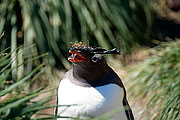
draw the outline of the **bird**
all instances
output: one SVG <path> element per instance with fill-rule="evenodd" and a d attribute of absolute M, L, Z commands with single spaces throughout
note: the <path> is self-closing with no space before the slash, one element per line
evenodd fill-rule
<path fill-rule="evenodd" d="M 120 119 L 121 120 L 134 120 L 133 114 L 126 97 L 126 91 L 124 86 L 119 76 L 115 72 L 107 63 L 103 54 L 118 54 L 121 52 L 115 48 L 111 50 L 102 49 L 101 47 L 83 45 L 81 42 L 76 44 L 73 44 L 69 51 L 67 56 L 69 61 L 72 62 L 72 69 L 66 72 L 64 76 L 60 82 L 57 93 L 57 104 L 54 111 L 56 116 L 60 116 L 62 118 L 56 118 L 63 120 L 70 120 L 73 118 L 79 118 L 84 120 L 87 119 L 101 116 L 114 110 L 114 109 L 121 108 L 120 112 L 118 113 L 118 117 L 116 120 Z"/>

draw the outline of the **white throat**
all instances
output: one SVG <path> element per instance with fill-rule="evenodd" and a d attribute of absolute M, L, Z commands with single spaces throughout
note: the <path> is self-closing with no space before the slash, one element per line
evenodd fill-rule
<path fill-rule="evenodd" d="M 58 108 L 58 115 L 63 116 L 75 117 L 80 117 L 81 119 L 85 119 L 89 117 L 96 117 L 104 114 L 114 109 L 122 107 L 123 109 L 123 104 L 122 103 L 124 95 L 124 89 L 115 84 L 109 84 L 107 85 L 94 88 L 95 87 L 82 87 L 74 84 L 68 79 L 63 79 L 60 83 L 58 91 L 58 105 L 73 105 L 69 107 L 66 107 L 68 106 Z M 123 112 L 119 113 L 122 119 L 120 120 L 127 120 L 126 115 L 124 110 L 121 111 Z"/>

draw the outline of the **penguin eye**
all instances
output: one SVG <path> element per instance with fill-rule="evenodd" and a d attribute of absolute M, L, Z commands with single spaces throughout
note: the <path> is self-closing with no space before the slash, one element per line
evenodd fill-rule
<path fill-rule="evenodd" d="M 97 62 L 98 60 L 99 59 L 95 56 L 94 56 L 91 58 L 92 62 Z"/>
<path fill-rule="evenodd" d="M 73 56 L 74 54 L 74 58 L 75 60 L 78 56 L 78 54 L 74 53 Z"/>

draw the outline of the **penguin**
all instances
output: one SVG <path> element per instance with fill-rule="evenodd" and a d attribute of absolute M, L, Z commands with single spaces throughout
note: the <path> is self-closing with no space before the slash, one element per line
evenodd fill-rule
<path fill-rule="evenodd" d="M 57 107 L 55 107 L 55 116 L 60 116 L 63 118 L 57 118 L 63 120 L 70 120 L 74 118 L 79 118 L 83 120 L 101 116 L 116 109 L 121 108 L 118 114 L 118 119 L 117 117 L 114 119 L 125 120 L 134 120 L 133 114 L 126 97 L 126 91 L 124 85 L 119 77 L 114 71 L 107 63 L 103 54 L 118 54 L 121 52 L 115 48 L 111 50 L 102 49 L 101 47 L 92 46 L 88 46 L 81 44 L 74 44 L 70 49 L 68 55 L 68 59 L 72 64 L 72 69 L 66 72 L 63 78 L 60 82 L 58 89 L 57 96 Z M 113 115 L 112 118 L 113 120 Z"/>

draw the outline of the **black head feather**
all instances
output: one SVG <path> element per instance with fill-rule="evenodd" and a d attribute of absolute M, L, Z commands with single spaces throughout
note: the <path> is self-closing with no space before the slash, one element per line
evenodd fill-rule
<path fill-rule="evenodd" d="M 91 46 L 74 46 L 69 50 L 72 51 L 73 50 L 78 52 L 79 51 L 80 52 L 92 54 L 120 54 L 120 51 L 116 48 L 115 48 L 111 50 L 102 49 L 101 47 Z"/>

